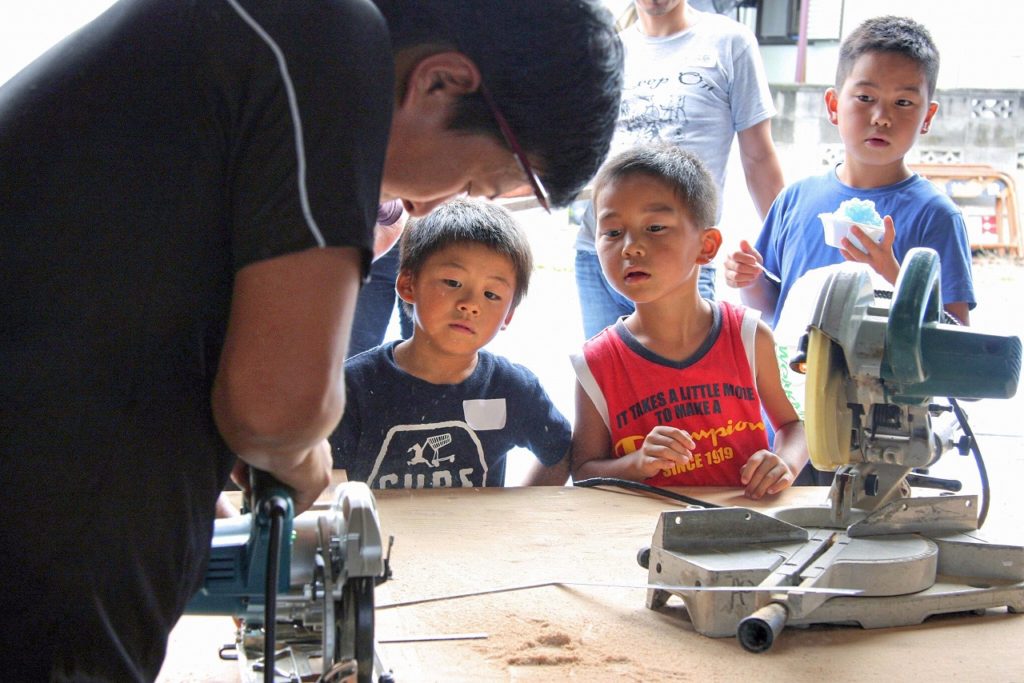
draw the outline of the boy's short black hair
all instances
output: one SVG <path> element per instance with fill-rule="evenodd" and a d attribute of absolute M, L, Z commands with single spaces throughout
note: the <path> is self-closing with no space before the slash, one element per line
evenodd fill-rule
<path fill-rule="evenodd" d="M 423 43 L 461 51 L 475 62 L 492 97 L 525 152 L 539 159 L 537 171 L 554 207 L 568 205 L 593 175 L 608 152 L 617 117 L 623 82 L 622 68 L 623 54 L 610 12 L 596 0 L 375 0 L 388 20 L 394 51 Z M 449 125 L 452 129 L 488 133 L 505 144 L 493 115 L 479 91 L 463 96 Z"/>
<path fill-rule="evenodd" d="M 909 18 L 888 15 L 869 19 L 861 24 L 841 43 L 836 75 L 836 88 L 840 90 L 856 61 L 866 53 L 879 52 L 899 54 L 916 62 L 924 72 L 927 82 L 929 100 L 935 93 L 940 61 L 939 53 L 928 30 L 922 25 Z"/>
<path fill-rule="evenodd" d="M 406 228 L 400 243 L 400 270 L 417 274 L 432 254 L 451 245 L 470 243 L 483 245 L 504 256 L 512 263 L 516 279 L 512 307 L 516 308 L 527 292 L 533 266 L 532 253 L 527 237 L 510 212 L 498 205 L 488 201 L 463 198 L 457 198 L 435 208 L 427 216 L 411 221 Z"/>
<path fill-rule="evenodd" d="M 673 190 L 677 197 L 687 210 L 699 229 L 715 226 L 718 202 L 717 186 L 704 165 L 696 155 L 672 145 L 637 146 L 614 156 L 601 167 L 593 183 L 593 199 L 595 206 L 600 193 L 608 183 L 635 174 L 642 174 L 662 182 Z"/>

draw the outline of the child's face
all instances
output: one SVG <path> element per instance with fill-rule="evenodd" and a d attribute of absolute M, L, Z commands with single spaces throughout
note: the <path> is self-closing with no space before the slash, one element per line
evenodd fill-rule
<path fill-rule="evenodd" d="M 637 304 L 654 301 L 674 292 L 691 288 L 695 291 L 699 265 L 713 258 L 720 244 L 720 236 L 716 228 L 701 229 L 697 227 L 686 208 L 669 185 L 645 174 L 636 173 L 611 181 L 601 189 L 595 201 L 597 222 L 596 247 L 604 274 L 615 289 Z"/>
<path fill-rule="evenodd" d="M 426 342 L 440 353 L 459 355 L 473 354 L 493 339 L 501 328 L 511 320 L 513 311 L 512 304 L 516 286 L 516 272 L 510 259 L 481 244 L 466 243 L 452 245 L 433 253 L 415 275 L 402 270 L 395 287 L 403 300 L 413 305 L 413 316 L 416 327 L 415 334 L 418 340 Z"/>
<path fill-rule="evenodd" d="M 937 108 L 937 103 L 929 101 L 926 75 L 918 63 L 902 55 L 882 52 L 867 52 L 856 60 L 839 92 L 832 88 L 826 93 L 826 104 L 830 121 L 837 126 L 845 147 L 847 161 L 867 167 L 873 166 L 882 167 L 902 166 L 904 157 L 916 141 L 919 134 L 926 133 Z"/>

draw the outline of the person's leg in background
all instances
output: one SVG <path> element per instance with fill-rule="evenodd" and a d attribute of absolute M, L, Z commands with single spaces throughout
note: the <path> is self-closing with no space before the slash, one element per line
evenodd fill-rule
<path fill-rule="evenodd" d="M 698 283 L 698 291 L 702 298 L 712 301 L 716 301 L 715 292 L 715 284 L 717 269 L 714 265 L 707 264 L 700 267 Z"/>
<path fill-rule="evenodd" d="M 634 306 L 632 302 L 613 289 L 604 277 L 594 246 L 594 236 L 596 228 L 596 221 L 593 204 L 588 200 L 582 200 L 574 203 L 570 209 L 569 216 L 570 223 L 580 226 L 576 242 L 575 275 L 585 339 L 589 339 L 608 326 L 613 324 L 622 316 L 633 312 Z"/>
<path fill-rule="evenodd" d="M 596 253 L 577 248 L 575 262 L 575 274 L 584 329 L 584 336 L 588 339 L 616 321 L 622 316 L 631 313 L 634 309 L 634 304 L 612 288 L 602 273 L 599 260 Z"/>
<path fill-rule="evenodd" d="M 369 280 L 364 284 L 360 291 L 354 316 L 347 358 L 381 344 L 388 328 L 396 300 L 395 283 L 397 277 L 399 262 L 399 246 L 397 242 L 392 248 L 371 264 Z"/>
<path fill-rule="evenodd" d="M 399 316 L 400 334 L 403 339 L 408 339 L 412 337 L 413 333 L 414 324 L 410 314 L 408 305 L 399 299 L 396 299 L 398 303 L 397 307 Z"/>

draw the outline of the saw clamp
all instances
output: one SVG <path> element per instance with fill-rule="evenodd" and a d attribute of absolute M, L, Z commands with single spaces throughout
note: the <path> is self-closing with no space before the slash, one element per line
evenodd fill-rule
<path fill-rule="evenodd" d="M 338 486 L 332 503 L 294 516 L 290 491 L 270 479 L 269 485 L 254 485 L 252 501 L 242 516 L 216 520 L 209 565 L 204 583 L 187 608 L 186 613 L 233 616 L 237 625 L 236 642 L 221 649 L 222 659 L 238 659 L 243 681 L 309 681 L 363 683 L 390 680 L 375 655 L 374 626 L 374 586 L 390 578 L 390 562 L 384 555 L 378 514 L 373 494 L 364 482 L 347 482 Z M 275 521 L 274 500 L 284 509 Z M 267 586 L 267 577 L 277 575 L 273 586 Z"/>

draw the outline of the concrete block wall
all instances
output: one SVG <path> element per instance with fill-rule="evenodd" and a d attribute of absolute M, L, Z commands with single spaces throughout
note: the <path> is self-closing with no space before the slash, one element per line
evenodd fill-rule
<path fill-rule="evenodd" d="M 988 164 L 1014 175 L 1020 193 L 1024 188 L 1024 90 L 956 89 L 937 91 L 939 110 L 929 134 L 922 135 L 908 157 L 909 163 L 973 163 Z M 826 86 L 810 85 L 777 84 L 771 86 L 778 114 L 772 124 L 772 132 L 787 178 L 798 178 L 824 169 L 842 159 L 843 147 L 836 129 L 826 119 L 823 98 Z"/>

